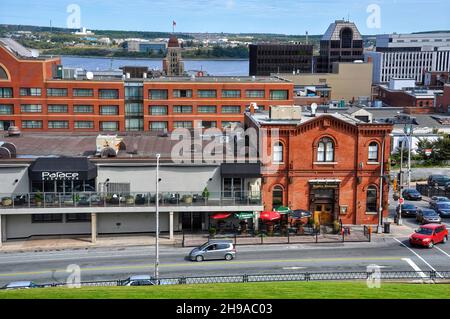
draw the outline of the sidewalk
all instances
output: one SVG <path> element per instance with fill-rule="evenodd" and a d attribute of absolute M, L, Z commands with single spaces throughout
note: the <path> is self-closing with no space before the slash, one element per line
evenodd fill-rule
<path fill-rule="evenodd" d="M 11 252 L 49 251 L 55 250 L 74 249 L 101 248 L 105 248 L 137 246 L 148 246 L 155 245 L 155 239 L 154 235 L 148 234 L 143 235 L 129 235 L 125 236 L 121 235 L 109 236 L 98 236 L 96 243 L 91 243 L 90 236 L 81 236 L 68 238 L 67 236 L 62 237 L 54 236 L 42 238 L 43 237 L 32 237 L 28 239 L 20 240 L 9 240 L 0 247 L 0 253 Z M 160 237 L 160 245 L 174 245 L 182 242 L 182 235 L 174 235 L 174 240 L 170 240 L 167 236 L 164 235 Z"/>

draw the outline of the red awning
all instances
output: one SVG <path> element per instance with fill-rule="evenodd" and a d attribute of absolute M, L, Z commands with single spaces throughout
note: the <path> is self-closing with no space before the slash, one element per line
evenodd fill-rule
<path fill-rule="evenodd" d="M 231 216 L 231 213 L 216 213 L 211 216 L 212 219 L 225 219 Z"/>
<path fill-rule="evenodd" d="M 267 212 L 262 212 L 260 215 L 261 220 L 266 221 L 272 221 L 277 220 L 281 218 L 281 214 L 279 212 L 273 211 L 265 211 Z"/>

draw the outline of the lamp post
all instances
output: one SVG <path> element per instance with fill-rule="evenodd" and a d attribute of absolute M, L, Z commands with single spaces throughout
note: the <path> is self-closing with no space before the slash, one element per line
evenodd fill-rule
<path fill-rule="evenodd" d="M 155 247 L 156 251 L 155 262 L 155 280 L 158 281 L 159 279 L 159 164 L 160 154 L 156 154 L 157 163 L 156 164 L 156 197 L 155 201 L 156 205 L 156 236 L 155 234 L 156 242 Z"/>
<path fill-rule="evenodd" d="M 408 188 L 410 188 L 411 178 L 411 161 L 412 135 L 412 130 L 413 132 L 412 126 L 410 123 L 409 125 L 405 125 L 404 131 L 404 135 L 407 137 L 408 143 Z"/>

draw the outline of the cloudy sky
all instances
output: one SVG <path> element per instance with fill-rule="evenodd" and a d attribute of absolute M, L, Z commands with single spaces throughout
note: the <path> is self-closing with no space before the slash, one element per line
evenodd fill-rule
<path fill-rule="evenodd" d="M 19 0 L 0 0 L 0 24 L 20 24 L 49 26 L 51 20 L 53 26 L 66 27 L 77 26 L 79 21 L 81 26 L 93 29 L 154 31 L 172 31 L 172 20 L 176 20 L 176 32 L 215 32 L 303 34 L 307 31 L 311 34 L 323 34 L 330 23 L 337 19 L 348 18 L 355 22 L 363 34 L 372 34 L 398 32 L 410 32 L 434 30 L 450 30 L 450 1 L 446 0 L 107 0 L 37 0 L 33 1 Z"/>

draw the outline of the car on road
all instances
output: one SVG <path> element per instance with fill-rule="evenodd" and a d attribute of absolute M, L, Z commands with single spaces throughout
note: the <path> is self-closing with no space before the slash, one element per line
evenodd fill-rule
<path fill-rule="evenodd" d="M 402 193 L 402 197 L 407 200 L 415 200 L 419 201 L 422 200 L 422 195 L 415 189 L 405 189 Z"/>
<path fill-rule="evenodd" d="M 449 181 L 450 183 L 450 177 L 449 177 L 445 175 L 441 175 L 435 174 L 437 175 L 430 175 L 427 182 L 429 186 L 436 186 L 434 187 L 441 186 L 445 186 Z"/>
<path fill-rule="evenodd" d="M 204 260 L 223 259 L 228 261 L 234 259 L 236 255 L 236 250 L 234 245 L 231 240 L 211 240 L 194 249 L 189 253 L 188 257 L 191 261 L 195 261 L 200 262 Z"/>
<path fill-rule="evenodd" d="M 407 203 L 403 203 L 405 204 L 398 205 L 396 209 L 397 214 L 401 211 L 402 217 L 415 217 L 417 213 L 418 207 L 412 204 Z"/>
<path fill-rule="evenodd" d="M 409 241 L 411 246 L 422 246 L 426 247 L 431 248 L 436 244 L 441 242 L 445 244 L 448 240 L 448 231 L 445 225 L 437 224 L 426 224 L 428 225 L 423 225 L 410 236 Z"/>
<path fill-rule="evenodd" d="M 1 288 L 4 289 L 23 289 L 38 288 L 42 286 L 38 285 L 31 281 L 15 281 L 17 282 L 12 282 Z"/>
<path fill-rule="evenodd" d="M 423 224 L 432 223 L 441 223 L 441 217 L 434 210 L 426 208 L 419 208 L 416 215 L 416 219 L 419 223 Z"/>
<path fill-rule="evenodd" d="M 431 198 L 430 205 L 432 205 L 438 202 L 450 202 L 450 199 L 448 197 L 442 196 L 432 196 Z"/>
<path fill-rule="evenodd" d="M 437 202 L 437 203 L 432 206 L 432 207 L 437 214 L 442 218 L 445 218 L 450 217 L 450 202 Z"/>

